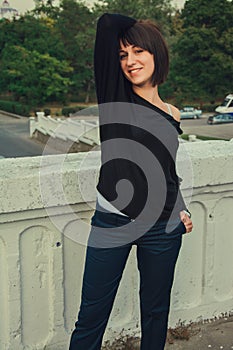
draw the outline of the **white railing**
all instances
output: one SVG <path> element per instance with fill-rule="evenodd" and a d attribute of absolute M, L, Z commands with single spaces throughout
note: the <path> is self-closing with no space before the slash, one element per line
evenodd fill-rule
<path fill-rule="evenodd" d="M 67 348 L 69 339 L 76 317 L 79 305 L 85 248 L 80 242 L 85 242 L 89 231 L 89 224 L 95 200 L 95 185 L 98 174 L 100 153 L 93 152 L 63 155 L 27 158 L 7 159 L 1 160 L 0 186 L 1 199 L 0 204 L 0 316 L 0 350 L 46 349 L 63 350 Z M 232 159 L 233 141 L 207 141 L 186 144 L 186 149 L 191 156 L 194 179 L 193 194 L 190 209 L 193 215 L 194 229 L 192 233 L 183 237 L 183 245 L 178 262 L 172 296 L 170 326 L 174 326 L 179 321 L 187 322 L 210 318 L 233 311 L 233 271 L 232 267 L 233 247 L 233 217 L 232 213 L 233 203 L 233 163 Z M 105 339 L 112 339 L 120 333 L 123 328 L 130 334 L 139 333 L 138 274 L 135 261 L 135 253 L 133 249 L 127 264 L 106 333 Z"/>
<path fill-rule="evenodd" d="M 83 119 L 80 117 L 79 119 L 75 118 L 59 119 L 61 118 L 53 118 L 50 116 L 44 116 L 44 112 L 37 112 L 37 118 L 31 117 L 30 120 L 30 136 L 32 137 L 35 132 L 38 131 L 43 134 L 51 137 L 60 139 L 64 141 L 82 142 L 94 146 L 100 144 L 99 138 L 99 134 L 98 121 L 97 117 L 87 118 L 83 117 Z"/>

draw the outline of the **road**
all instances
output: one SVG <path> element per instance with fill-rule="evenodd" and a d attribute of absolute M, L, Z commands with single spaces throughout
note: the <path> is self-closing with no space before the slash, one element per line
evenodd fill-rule
<path fill-rule="evenodd" d="M 29 122 L 28 118 L 14 118 L 6 116 L 0 114 L 0 155 L 6 158 L 17 157 L 26 157 L 42 155 L 45 146 L 36 140 L 29 137 Z M 51 154 L 58 153 L 57 151 L 51 149 L 49 153 L 46 154 Z"/>
<path fill-rule="evenodd" d="M 203 114 L 201 118 L 199 119 L 182 119 L 181 122 L 181 127 L 184 133 L 187 134 L 192 134 L 218 138 L 229 139 L 233 138 L 233 123 L 231 124 L 225 124 L 211 125 L 207 124 L 207 122 L 208 116 L 213 114 L 214 113 L 210 114 Z"/>
<path fill-rule="evenodd" d="M 30 139 L 29 134 L 29 120 L 26 118 L 14 118 L 6 116 L 0 115 L 0 156 L 4 156 L 5 158 L 16 157 L 22 157 L 35 156 L 42 155 L 44 149 L 44 145 L 38 141 L 34 139 Z M 198 135 L 214 137 L 219 138 L 229 139 L 233 138 L 233 124 L 209 125 L 207 124 L 207 120 L 208 114 L 204 114 L 200 119 L 189 119 L 181 120 L 181 127 L 185 134 L 194 134 Z M 46 150 L 46 154 L 53 154 L 62 153 L 57 150 L 51 149 Z"/>

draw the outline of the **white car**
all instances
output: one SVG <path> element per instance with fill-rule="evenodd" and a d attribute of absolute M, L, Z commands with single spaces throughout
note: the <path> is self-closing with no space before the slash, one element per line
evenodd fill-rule
<path fill-rule="evenodd" d="M 200 118 L 200 117 L 202 114 L 202 110 L 194 108 L 195 107 L 187 107 L 189 106 L 185 107 L 181 110 L 180 111 L 181 115 L 181 119 L 195 119 Z"/>

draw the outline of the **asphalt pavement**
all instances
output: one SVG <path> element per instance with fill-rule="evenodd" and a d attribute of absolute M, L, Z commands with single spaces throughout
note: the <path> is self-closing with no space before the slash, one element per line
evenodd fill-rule
<path fill-rule="evenodd" d="M 213 115 L 213 113 L 206 113 L 202 115 L 200 119 L 182 119 L 181 122 L 181 127 L 185 135 L 186 134 L 191 134 L 204 136 L 230 140 L 233 138 L 233 123 L 211 125 L 207 124 L 207 120 L 209 115 Z"/>
<path fill-rule="evenodd" d="M 0 156 L 3 156 L 5 158 L 19 157 L 38 156 L 43 154 L 44 146 L 46 146 L 35 139 L 30 139 L 29 128 L 29 119 L 25 117 L 17 118 L 12 117 L 0 114 Z M 50 149 L 48 154 L 53 154 L 58 153 L 56 150 Z"/>
<path fill-rule="evenodd" d="M 44 144 L 35 139 L 31 139 L 29 135 L 29 121 L 27 117 L 15 118 L 1 114 L 0 115 L 0 156 L 7 157 L 22 157 L 42 155 L 44 150 Z M 181 127 L 185 134 L 191 134 L 227 139 L 233 138 L 233 124 L 207 125 L 207 119 L 209 114 L 203 114 L 200 119 L 181 119 Z M 62 153 L 57 150 L 50 148 L 48 151 L 46 147 L 46 154 L 53 154 Z"/>

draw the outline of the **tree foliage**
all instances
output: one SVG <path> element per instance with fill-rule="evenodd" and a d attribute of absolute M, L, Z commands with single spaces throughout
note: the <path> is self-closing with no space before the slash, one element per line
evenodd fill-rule
<path fill-rule="evenodd" d="M 185 99 L 201 101 L 206 100 L 213 102 L 222 97 L 232 90 L 233 62 L 233 26 L 232 22 L 233 12 L 233 3 L 226 0 L 212 0 L 211 2 L 207 0 L 188 0 L 180 16 L 183 21 L 183 27 L 179 34 L 179 37 L 174 48 L 175 52 L 171 75 L 174 92 L 177 96 L 181 94 L 180 99 Z"/>
<path fill-rule="evenodd" d="M 31 12 L 33 13 L 40 16 L 45 16 L 51 18 L 57 18 L 57 17 L 59 14 L 59 7 L 55 5 L 55 0 L 34 0 L 35 4 L 35 9 Z"/>
<path fill-rule="evenodd" d="M 91 9 L 85 5 L 83 1 L 75 0 L 60 0 L 59 6 L 55 0 L 35 0 L 36 6 L 34 10 L 14 20 L 0 20 L 0 84 L 1 94 L 10 94 L 15 100 L 36 105 L 47 102 L 53 99 L 63 101 L 69 98 L 89 101 L 90 96 L 94 96 L 93 57 L 96 23 L 99 16 L 105 12 L 120 13 L 139 19 L 150 19 L 156 22 L 161 28 L 169 44 L 171 63 L 171 67 L 168 81 L 159 89 L 164 98 L 170 97 L 175 98 L 179 105 L 184 101 L 213 101 L 232 91 L 231 78 L 233 74 L 233 2 L 226 0 L 187 0 L 182 11 L 176 11 L 172 8 L 170 0 L 111 0 L 97 1 Z"/>
<path fill-rule="evenodd" d="M 88 102 L 90 90 L 94 89 L 93 66 L 93 56 L 95 32 L 95 14 L 86 6 L 82 2 L 78 3 L 74 0 L 62 0 L 60 6 L 60 13 L 57 21 L 56 26 L 59 31 L 61 39 L 64 44 L 65 50 L 65 58 L 69 63 L 73 70 L 72 77 L 72 93 L 76 95 L 80 95 L 80 91 L 85 91 L 85 98 Z"/>
<path fill-rule="evenodd" d="M 65 96 L 68 92 L 68 88 L 71 83 L 69 76 L 72 70 L 68 63 L 64 61 L 64 44 L 60 39 L 57 31 L 54 25 L 54 20 L 48 17 L 44 17 L 38 18 L 27 13 L 18 20 L 9 21 L 5 20 L 0 22 L 0 65 L 1 77 L 0 82 L 1 92 L 10 93 L 14 99 L 23 101 L 28 104 L 40 104 L 45 102 L 52 98 L 56 99 L 60 98 L 64 100 Z"/>
<path fill-rule="evenodd" d="M 64 99 L 65 94 L 68 92 L 68 88 L 71 83 L 69 78 L 65 77 L 71 69 L 65 61 L 59 61 L 55 58 L 50 56 L 48 53 L 42 54 L 34 50 L 30 51 L 21 46 L 16 46 L 7 45 L 4 50 L 0 64 L 1 74 L 1 81 L 0 88 L 7 86 L 9 92 L 12 93 L 16 101 L 20 101 L 35 104 L 39 103 L 42 104 L 49 100 L 58 99 L 60 98 Z"/>

